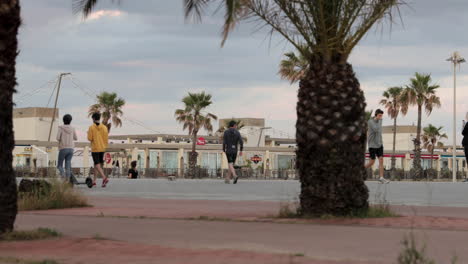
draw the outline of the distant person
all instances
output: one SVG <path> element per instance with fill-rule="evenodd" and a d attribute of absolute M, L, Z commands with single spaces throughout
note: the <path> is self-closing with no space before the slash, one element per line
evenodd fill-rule
<path fill-rule="evenodd" d="M 368 121 L 368 144 L 370 156 L 370 162 L 364 168 L 371 168 L 374 164 L 377 157 L 379 160 L 379 181 L 382 183 L 387 183 L 391 182 L 384 178 L 384 169 L 383 158 L 384 154 L 382 134 L 382 121 L 384 112 L 378 108 L 375 112 L 375 116 Z"/>
<path fill-rule="evenodd" d="M 71 181 L 71 161 L 73 157 L 74 149 L 75 145 L 74 143 L 77 139 L 77 135 L 74 127 L 71 126 L 72 116 L 68 114 L 63 116 L 63 121 L 64 125 L 59 126 L 56 138 L 59 144 L 59 148 L 58 161 L 57 167 L 60 172 L 61 177 L 66 179 L 67 181 Z M 65 171 L 64 173 L 63 164 L 65 162 Z"/>
<path fill-rule="evenodd" d="M 464 122 L 464 127 L 462 133 L 463 137 L 462 142 L 463 149 L 464 147 L 465 158 L 467 161 L 468 164 L 468 124 L 465 120 Z M 467 121 L 468 119 L 468 112 L 465 117 Z M 464 182 L 467 182 L 468 180 L 468 179 L 465 179 Z"/>
<path fill-rule="evenodd" d="M 115 178 L 116 174 L 118 176 L 120 176 L 120 171 L 119 162 L 118 160 L 114 160 L 112 163 L 113 168 L 112 169 L 112 174 Z"/>
<path fill-rule="evenodd" d="M 136 169 L 137 165 L 137 161 L 132 161 L 131 163 L 131 167 L 128 172 L 128 179 L 137 179 L 138 177 L 138 170 Z"/>
<path fill-rule="evenodd" d="M 242 156 L 243 146 L 243 142 L 242 137 L 237 128 L 237 123 L 233 120 L 229 122 L 229 129 L 224 132 L 223 141 L 223 151 L 226 155 L 228 162 L 229 169 L 227 175 L 225 179 L 225 183 L 229 184 L 232 177 L 234 177 L 233 183 L 236 184 L 238 180 L 238 177 L 235 170 L 234 165 L 236 161 L 238 149 L 238 146 L 240 146 L 239 156 Z"/>
<path fill-rule="evenodd" d="M 92 115 L 93 125 L 89 126 L 88 133 L 88 139 L 91 143 L 92 156 L 94 164 L 94 177 L 93 186 L 96 186 L 97 176 L 99 173 L 103 179 L 102 187 L 106 187 L 106 186 L 109 181 L 108 177 L 106 177 L 103 171 L 102 167 L 104 163 L 104 154 L 107 148 L 108 142 L 108 130 L 106 126 L 100 123 L 101 115 L 100 113 L 95 113 Z"/>

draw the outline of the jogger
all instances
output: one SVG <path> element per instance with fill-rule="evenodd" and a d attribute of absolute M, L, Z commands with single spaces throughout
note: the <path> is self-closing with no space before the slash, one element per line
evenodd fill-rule
<path fill-rule="evenodd" d="M 107 148 L 108 142 L 108 130 L 106 126 L 100 123 L 101 115 L 100 113 L 94 113 L 92 116 L 93 121 L 93 125 L 90 126 L 88 130 L 88 140 L 91 142 L 92 156 L 94 164 L 94 178 L 93 185 L 96 185 L 97 175 L 100 174 L 103 179 L 102 187 L 105 187 L 109 180 L 105 175 L 103 171 L 102 166 L 104 163 L 104 154 Z"/>
<path fill-rule="evenodd" d="M 377 157 L 379 160 L 379 181 L 382 183 L 387 183 L 391 182 L 384 178 L 384 167 L 383 160 L 384 153 L 382 135 L 382 127 L 383 111 L 378 108 L 375 112 L 375 116 L 368 121 L 368 143 L 370 158 L 370 162 L 364 168 L 371 168 L 374 164 Z"/>
<path fill-rule="evenodd" d="M 238 146 L 240 146 L 239 156 L 242 156 L 243 146 L 243 142 L 242 137 L 237 128 L 237 124 L 234 120 L 229 123 L 229 129 L 224 132 L 223 141 L 223 151 L 226 155 L 228 162 L 229 169 L 225 179 L 225 183 L 229 184 L 232 177 L 234 177 L 233 183 L 236 184 L 238 180 L 238 177 L 235 170 L 234 166 L 237 156 Z"/>

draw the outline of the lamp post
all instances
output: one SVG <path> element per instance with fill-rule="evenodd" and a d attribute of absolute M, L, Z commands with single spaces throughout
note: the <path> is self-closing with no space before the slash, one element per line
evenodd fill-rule
<path fill-rule="evenodd" d="M 446 61 L 450 61 L 453 65 L 454 83 L 454 87 L 453 108 L 453 144 L 452 155 L 453 153 L 452 172 L 453 182 L 457 181 L 456 175 L 457 171 L 456 162 L 456 69 L 457 65 L 460 66 L 460 64 L 465 62 L 465 59 L 460 56 L 458 52 L 454 52 L 453 55 Z"/>

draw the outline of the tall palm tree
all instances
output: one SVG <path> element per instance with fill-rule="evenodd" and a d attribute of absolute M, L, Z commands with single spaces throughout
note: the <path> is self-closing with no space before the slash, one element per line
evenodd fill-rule
<path fill-rule="evenodd" d="M 321 215 L 325 214 L 348 215 L 368 208 L 368 190 L 364 182 L 365 175 L 364 164 L 364 147 L 366 139 L 365 100 L 363 92 L 348 59 L 354 48 L 375 24 L 383 21 L 387 18 L 391 21 L 403 0 L 333 0 L 321 1 L 299 0 L 184 0 L 186 18 L 193 17 L 200 19 L 203 12 L 208 9 L 209 3 L 222 4 L 225 8 L 225 22 L 223 26 L 221 45 L 224 45 L 229 34 L 239 22 L 251 19 L 264 25 L 284 38 L 303 56 L 309 61 L 309 69 L 299 83 L 297 110 L 297 166 L 301 182 L 300 213 L 307 215 Z M 76 0 L 77 6 L 87 15 L 92 9 L 96 0 Z"/>
<path fill-rule="evenodd" d="M 415 154 L 413 165 L 415 172 L 414 179 L 422 179 L 423 175 L 421 164 L 421 149 L 422 109 L 424 108 L 427 115 L 430 115 L 434 107 L 441 107 L 440 98 L 435 94 L 440 85 L 432 84 L 431 85 L 432 79 L 430 74 L 415 73 L 414 77 L 410 79 L 410 84 L 402 91 L 401 100 L 408 105 L 416 105 L 418 110 L 417 134 L 415 140 L 414 138 Z M 406 114 L 408 110 L 407 108 L 403 108 L 401 113 Z"/>
<path fill-rule="evenodd" d="M 0 234 L 13 230 L 17 212 L 17 189 L 16 180 L 12 166 L 13 162 L 12 152 L 15 145 L 14 141 L 13 122 L 13 95 L 17 84 L 16 79 L 16 59 L 18 52 L 18 42 L 17 37 L 18 33 L 18 29 L 21 23 L 19 0 L 7 0 L 1 2 L 0 7 L 0 36 L 0 104 L 3 108 L 0 112 L 0 184 Z"/>
<path fill-rule="evenodd" d="M 390 118 L 394 120 L 393 135 L 393 146 L 391 164 L 391 169 L 394 170 L 396 165 L 396 160 L 395 156 L 396 148 L 397 121 L 398 116 L 402 108 L 402 107 L 407 108 L 407 104 L 403 104 L 402 100 L 400 99 L 403 88 L 401 87 L 391 87 L 386 90 L 383 94 L 383 98 L 379 103 L 385 107 Z"/>
<path fill-rule="evenodd" d="M 308 70 L 310 62 L 306 57 L 301 54 L 297 55 L 293 52 L 290 52 L 285 54 L 286 59 L 281 60 L 279 69 L 280 68 L 278 73 L 283 80 L 288 80 L 292 84 L 299 81 L 304 78 Z"/>
<path fill-rule="evenodd" d="M 213 114 L 203 112 L 206 108 L 212 104 L 211 100 L 212 96 L 203 92 L 200 93 L 190 93 L 182 99 L 182 101 L 186 107 L 183 109 L 177 109 L 175 112 L 176 119 L 178 122 L 183 124 L 183 130 L 188 129 L 189 135 L 193 135 L 192 144 L 192 149 L 191 154 L 189 157 L 189 175 L 194 178 L 194 174 L 198 155 L 196 151 L 197 136 L 199 131 L 203 128 L 209 132 L 213 131 L 212 120 L 217 120 L 217 116 Z"/>
<path fill-rule="evenodd" d="M 424 133 L 422 137 L 423 145 L 424 148 L 431 152 L 431 158 L 430 167 L 432 170 L 433 166 L 433 161 L 432 157 L 434 153 L 434 148 L 435 150 L 436 146 L 440 146 L 441 140 L 445 138 L 446 139 L 448 138 L 446 134 L 442 132 L 443 127 L 436 127 L 431 124 L 428 125 L 428 126 L 423 129 Z"/>
<path fill-rule="evenodd" d="M 122 121 L 120 117 L 123 115 L 122 109 L 125 104 L 125 100 L 121 98 L 118 98 L 116 93 L 103 92 L 97 96 L 97 104 L 90 106 L 89 111 L 89 118 L 93 113 L 100 112 L 102 115 L 102 124 L 106 125 L 110 134 L 112 124 L 116 127 L 122 127 Z"/>

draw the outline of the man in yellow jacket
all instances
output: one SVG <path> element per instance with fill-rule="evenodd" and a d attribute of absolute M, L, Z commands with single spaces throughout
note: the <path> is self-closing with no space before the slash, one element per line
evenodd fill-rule
<path fill-rule="evenodd" d="M 103 171 L 102 167 L 104 163 L 104 154 L 107 148 L 108 142 L 108 130 L 106 126 L 100 123 L 101 115 L 100 113 L 94 113 L 92 116 L 93 121 L 93 125 L 90 126 L 88 130 L 88 139 L 91 144 L 92 156 L 94 164 L 94 178 L 93 185 L 95 187 L 98 173 L 103 177 L 102 187 L 106 187 L 106 184 L 109 182 L 108 177 L 106 177 Z"/>

